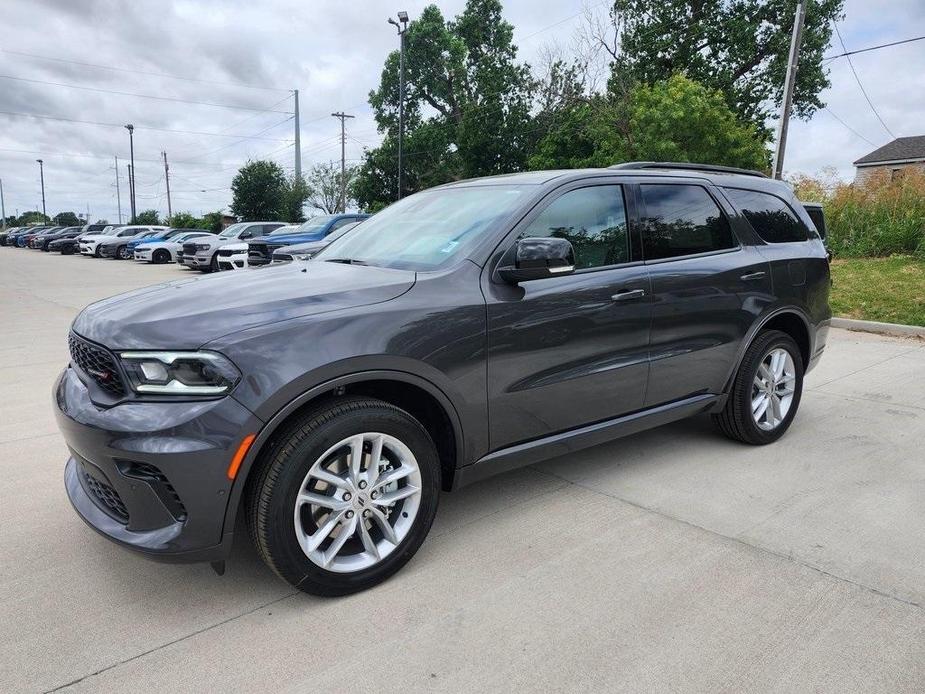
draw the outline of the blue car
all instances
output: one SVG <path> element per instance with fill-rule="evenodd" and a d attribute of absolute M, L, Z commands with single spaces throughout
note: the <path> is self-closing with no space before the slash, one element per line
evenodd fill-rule
<path fill-rule="evenodd" d="M 336 230 L 346 225 L 361 221 L 368 218 L 370 214 L 350 213 L 317 216 L 307 221 L 293 231 L 287 230 L 282 233 L 274 233 L 253 239 L 248 241 L 248 265 L 255 266 L 270 264 L 274 250 L 292 245 L 321 240 Z"/>
<path fill-rule="evenodd" d="M 131 241 L 127 244 L 127 251 L 128 257 L 131 257 L 135 247 L 141 243 L 145 243 L 163 241 L 167 240 L 177 235 L 191 232 L 204 231 L 201 229 L 171 228 L 157 235 L 138 239 Z"/>

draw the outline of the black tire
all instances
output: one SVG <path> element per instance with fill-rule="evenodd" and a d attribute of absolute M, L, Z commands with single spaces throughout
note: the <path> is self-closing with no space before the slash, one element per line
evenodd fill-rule
<path fill-rule="evenodd" d="M 208 271 L 211 272 L 219 272 L 221 269 L 218 262 L 218 256 L 217 252 L 213 254 Z"/>
<path fill-rule="evenodd" d="M 158 249 L 153 253 L 152 258 L 153 263 L 158 264 L 164 264 L 170 262 L 170 254 L 168 250 L 162 249 Z"/>
<path fill-rule="evenodd" d="M 387 579 L 411 559 L 428 534 L 437 510 L 440 487 L 440 466 L 435 446 L 426 430 L 408 413 L 386 402 L 369 398 L 345 398 L 314 409 L 299 417 L 262 454 L 248 481 L 246 496 L 246 511 L 249 530 L 261 557 L 276 574 L 303 592 L 325 596 L 345 595 L 367 589 Z M 417 514 L 405 537 L 391 553 L 370 567 L 350 573 L 329 571 L 310 560 L 299 545 L 293 525 L 295 502 L 305 476 L 319 457 L 332 446 L 350 436 L 365 432 L 383 433 L 397 438 L 411 450 L 419 466 L 421 477 L 421 498 Z"/>
<path fill-rule="evenodd" d="M 723 411 L 712 416 L 713 421 L 724 435 L 734 440 L 753 445 L 763 445 L 771 443 L 780 438 L 788 429 L 797 412 L 801 400 L 804 371 L 803 359 L 799 348 L 793 339 L 785 333 L 775 330 L 768 330 L 759 333 L 748 347 L 740 365 Z M 760 428 L 752 416 L 752 389 L 754 380 L 761 362 L 770 351 L 781 347 L 788 352 L 793 361 L 795 374 L 793 399 L 786 415 L 776 427 L 769 431 Z"/>
<path fill-rule="evenodd" d="M 101 256 L 100 250 L 100 246 L 98 245 L 95 250 L 93 256 L 97 258 L 100 258 Z"/>

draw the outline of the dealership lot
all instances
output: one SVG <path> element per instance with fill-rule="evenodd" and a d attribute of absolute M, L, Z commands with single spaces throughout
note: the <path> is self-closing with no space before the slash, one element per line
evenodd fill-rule
<path fill-rule="evenodd" d="M 95 299 L 152 283 L 197 276 L 174 265 L 146 265 L 0 248 L 0 620 L 6 644 L 0 657 L 0 691 L 45 691 L 67 686 L 74 691 L 254 689 L 317 690 L 596 690 L 613 689 L 919 691 L 925 689 L 925 374 L 925 342 L 832 331 L 823 364 L 809 376 L 800 412 L 786 438 L 767 448 L 749 448 L 718 437 L 704 418 L 684 422 L 512 473 L 443 497 L 434 530 L 414 561 L 381 587 L 348 598 L 322 599 L 295 593 L 260 563 L 243 530 L 225 576 L 218 578 L 207 565 L 173 566 L 152 563 L 113 546 L 81 523 L 68 504 L 61 479 L 66 452 L 52 415 L 51 384 L 67 359 L 66 330 L 79 309 Z"/>

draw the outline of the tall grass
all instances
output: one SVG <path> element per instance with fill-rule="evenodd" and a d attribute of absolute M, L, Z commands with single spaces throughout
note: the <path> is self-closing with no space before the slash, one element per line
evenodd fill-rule
<path fill-rule="evenodd" d="M 909 168 L 897 180 L 891 180 L 888 172 L 877 172 L 862 185 L 848 184 L 833 179 L 798 177 L 791 181 L 799 199 L 807 201 L 822 201 L 826 215 L 829 247 L 839 257 L 876 257 L 897 254 L 912 254 L 925 259 L 925 172 Z"/>

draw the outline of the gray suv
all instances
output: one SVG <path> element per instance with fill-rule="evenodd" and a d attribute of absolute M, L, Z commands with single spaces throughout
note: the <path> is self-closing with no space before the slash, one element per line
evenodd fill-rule
<path fill-rule="evenodd" d="M 604 169 L 526 173 L 453 183 L 409 196 L 369 219 L 307 261 L 150 287 L 95 303 L 77 315 L 70 334 L 70 363 L 54 386 L 57 419 L 71 453 L 65 469 L 66 492 L 80 517 L 107 538 L 149 556 L 170 561 L 210 561 L 221 574 L 241 514 L 262 558 L 278 575 L 305 592 L 334 596 L 362 590 L 391 576 L 415 554 L 431 527 L 441 493 L 492 475 L 700 413 L 711 413 L 721 433 L 746 444 L 769 444 L 784 434 L 798 411 L 804 376 L 823 354 L 830 319 L 828 254 L 809 216 L 787 185 L 753 172 L 692 165 L 635 163 Z"/>

